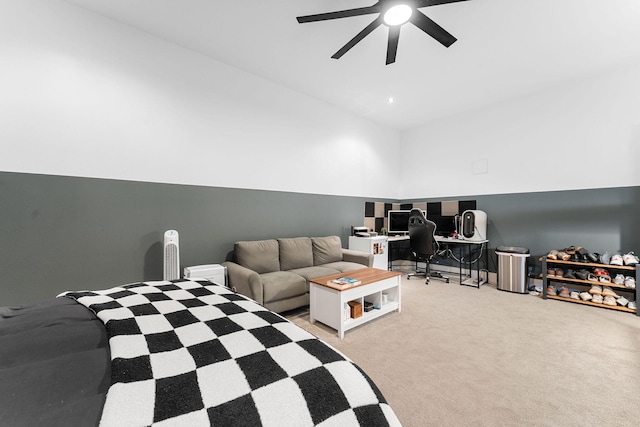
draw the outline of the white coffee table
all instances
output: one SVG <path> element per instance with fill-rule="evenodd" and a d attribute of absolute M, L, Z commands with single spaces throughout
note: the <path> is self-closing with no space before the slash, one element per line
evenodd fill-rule
<path fill-rule="evenodd" d="M 401 312 L 401 291 L 400 280 L 401 274 L 397 272 L 371 268 L 366 268 L 358 270 L 310 279 L 310 319 L 311 323 L 318 321 L 338 331 L 338 336 L 343 340 L 345 331 L 349 330 L 393 311 Z M 349 277 L 361 281 L 360 285 L 345 288 L 339 285 L 332 284 L 330 281 L 341 277 Z M 349 314 L 348 302 L 356 301 L 362 304 L 363 311 L 361 317 L 351 318 Z M 364 311 L 364 301 L 373 303 L 374 307 L 379 307 L 367 312 Z"/>

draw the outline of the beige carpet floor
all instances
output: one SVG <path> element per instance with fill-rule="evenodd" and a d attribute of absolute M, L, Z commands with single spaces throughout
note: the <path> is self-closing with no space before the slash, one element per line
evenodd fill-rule
<path fill-rule="evenodd" d="M 390 314 L 347 332 L 343 340 L 339 339 L 334 330 L 319 323 L 309 324 L 308 309 L 286 315 L 290 320 L 337 348 L 364 369 L 377 384 L 405 426 L 640 426 L 640 317 L 627 313 L 500 291 L 490 284 L 477 289 L 452 282 L 448 284 L 434 279 L 427 285 L 419 278 L 408 280 L 402 275 L 402 312 Z"/>

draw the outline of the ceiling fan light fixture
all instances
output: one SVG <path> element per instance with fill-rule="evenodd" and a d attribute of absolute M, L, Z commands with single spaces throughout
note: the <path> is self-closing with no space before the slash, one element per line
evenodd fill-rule
<path fill-rule="evenodd" d="M 385 24 L 389 26 L 397 26 L 402 25 L 408 21 L 411 17 L 413 12 L 413 8 L 405 4 L 399 4 L 390 8 L 384 13 L 383 18 Z"/>

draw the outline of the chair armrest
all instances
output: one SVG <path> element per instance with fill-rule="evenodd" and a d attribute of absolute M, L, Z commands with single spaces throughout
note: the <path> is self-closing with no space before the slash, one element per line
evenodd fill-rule
<path fill-rule="evenodd" d="M 374 258 L 373 254 L 365 252 L 342 248 L 342 252 L 343 256 L 343 261 L 359 263 L 367 267 L 373 267 Z"/>
<path fill-rule="evenodd" d="M 262 305 L 264 300 L 263 286 L 260 275 L 256 272 L 240 265 L 234 262 L 226 261 L 221 264 L 227 268 L 227 275 L 229 282 L 229 287 L 235 291 L 252 299 Z"/>

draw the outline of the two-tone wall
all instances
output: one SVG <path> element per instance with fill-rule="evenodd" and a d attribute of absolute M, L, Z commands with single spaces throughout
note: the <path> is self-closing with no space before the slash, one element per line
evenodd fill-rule
<path fill-rule="evenodd" d="M 161 278 L 161 245 L 163 232 L 172 227 L 180 232 L 182 266 L 221 262 L 236 240 L 309 235 L 341 234 L 345 243 L 350 225 L 361 225 L 365 200 L 403 202 L 473 198 L 488 213 L 490 246 L 505 244 L 531 247 L 534 254 L 571 244 L 602 250 L 640 250 L 635 219 L 639 210 L 637 159 L 638 128 L 639 83 L 631 78 L 633 65 L 557 85 L 554 89 L 403 132 L 385 128 L 288 89 L 57 0 L 7 0 L 0 4 L 0 231 L 0 306 L 33 302 L 69 289 L 96 289 L 132 281 Z"/>

